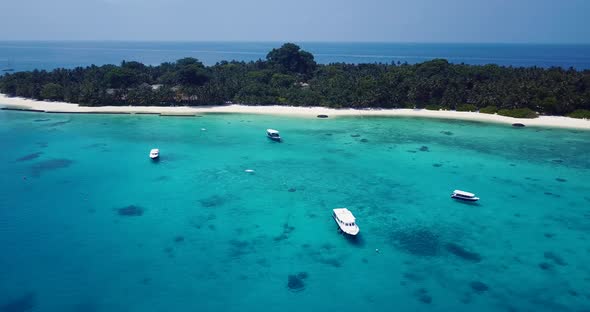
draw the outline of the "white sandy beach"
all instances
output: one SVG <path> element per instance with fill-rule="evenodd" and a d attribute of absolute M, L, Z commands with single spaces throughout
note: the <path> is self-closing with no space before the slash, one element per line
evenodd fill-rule
<path fill-rule="evenodd" d="M 88 107 L 70 103 L 38 101 L 16 97 L 9 97 L 0 93 L 0 107 L 35 110 L 50 112 L 77 113 L 141 113 L 164 114 L 189 114 L 222 113 L 260 114 L 279 115 L 286 115 L 304 117 L 315 117 L 321 113 L 330 117 L 345 116 L 393 116 L 436 118 L 465 120 L 500 123 L 506 124 L 521 123 L 527 126 L 537 126 L 563 128 L 582 129 L 590 130 L 590 120 L 580 119 L 558 116 L 541 116 L 535 119 L 524 119 L 472 112 L 440 111 L 434 111 L 423 109 L 334 109 L 321 107 L 270 106 L 257 106 L 235 105 L 196 107 L 178 106 L 174 107 L 166 106 L 112 106 Z"/>

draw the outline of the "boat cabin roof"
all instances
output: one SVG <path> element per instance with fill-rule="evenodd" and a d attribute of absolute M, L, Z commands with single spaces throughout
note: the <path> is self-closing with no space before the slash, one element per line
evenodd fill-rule
<path fill-rule="evenodd" d="M 267 133 L 272 134 L 279 134 L 279 131 L 272 129 L 267 129 Z"/>
<path fill-rule="evenodd" d="M 159 149 L 151 149 L 150 153 L 158 153 L 159 151 Z"/>
<path fill-rule="evenodd" d="M 346 208 L 336 208 L 332 210 L 334 211 L 334 213 L 338 219 L 345 223 L 355 223 L 355 218 L 353 214 Z"/>
<path fill-rule="evenodd" d="M 454 194 L 468 197 L 473 197 L 476 195 L 472 193 L 459 190 L 455 190 L 454 193 Z"/>

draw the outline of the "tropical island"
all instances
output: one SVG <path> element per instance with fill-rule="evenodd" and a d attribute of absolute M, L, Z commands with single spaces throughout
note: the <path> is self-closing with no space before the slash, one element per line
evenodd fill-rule
<path fill-rule="evenodd" d="M 317 64 L 312 54 L 290 42 L 268 53 L 266 59 L 253 62 L 225 61 L 207 67 L 195 58 L 184 58 L 172 63 L 150 66 L 134 61 L 125 61 L 118 65 L 78 67 L 73 69 L 38 70 L 6 74 L 0 77 L 0 92 L 10 97 L 20 97 L 37 100 L 75 103 L 85 106 L 204 106 L 229 104 L 258 105 L 320 106 L 328 108 L 383 109 L 403 108 L 476 112 L 521 118 L 534 118 L 539 115 L 566 116 L 578 118 L 590 118 L 590 71 L 558 68 L 483 66 L 450 63 L 442 58 L 412 65 L 403 63 L 346 64 L 342 63 Z"/>

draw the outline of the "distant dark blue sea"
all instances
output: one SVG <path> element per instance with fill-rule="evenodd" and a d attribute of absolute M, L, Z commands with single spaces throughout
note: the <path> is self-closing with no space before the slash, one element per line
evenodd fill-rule
<path fill-rule="evenodd" d="M 12 68 L 17 71 L 37 69 L 49 70 L 60 67 L 71 68 L 90 65 L 117 64 L 124 60 L 141 62 L 153 65 L 186 57 L 196 57 L 208 66 L 223 60 L 253 61 L 265 58 L 266 54 L 273 48 L 279 47 L 282 43 L 278 42 L 139 42 L 53 41 L 49 42 L 11 41 L 0 41 L 0 69 Z M 453 63 L 481 64 L 494 64 L 519 67 L 524 66 L 576 68 L 577 69 L 590 69 L 590 45 L 551 45 L 529 44 L 451 44 L 407 43 L 336 43 L 304 42 L 298 44 L 304 49 L 313 53 L 317 61 L 324 64 L 336 62 L 357 63 L 386 63 L 397 62 L 418 63 L 437 58 L 444 58 Z"/>

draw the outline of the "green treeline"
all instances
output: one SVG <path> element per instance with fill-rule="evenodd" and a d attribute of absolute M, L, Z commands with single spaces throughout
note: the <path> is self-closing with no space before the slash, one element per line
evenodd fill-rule
<path fill-rule="evenodd" d="M 389 108 L 414 108 L 474 110 L 490 113 L 534 115 L 534 112 L 551 115 L 573 115 L 579 117 L 590 117 L 590 71 L 565 70 L 561 68 L 517 68 L 492 65 L 479 66 L 449 63 L 441 58 L 414 65 L 402 64 L 349 64 L 337 63 L 325 65 L 317 64 L 312 54 L 302 50 L 295 44 L 288 43 L 269 52 L 266 59 L 253 62 L 224 61 L 208 67 L 193 58 L 185 58 L 172 63 L 164 63 L 158 66 L 149 66 L 136 62 L 123 62 L 120 66 L 110 65 L 48 71 L 17 72 L 0 77 L 0 92 L 10 95 L 42 100 L 63 101 L 91 106 L 114 105 L 209 105 L 231 103 L 259 105 L 281 104 L 286 105 L 366 108 L 370 107 Z"/>

